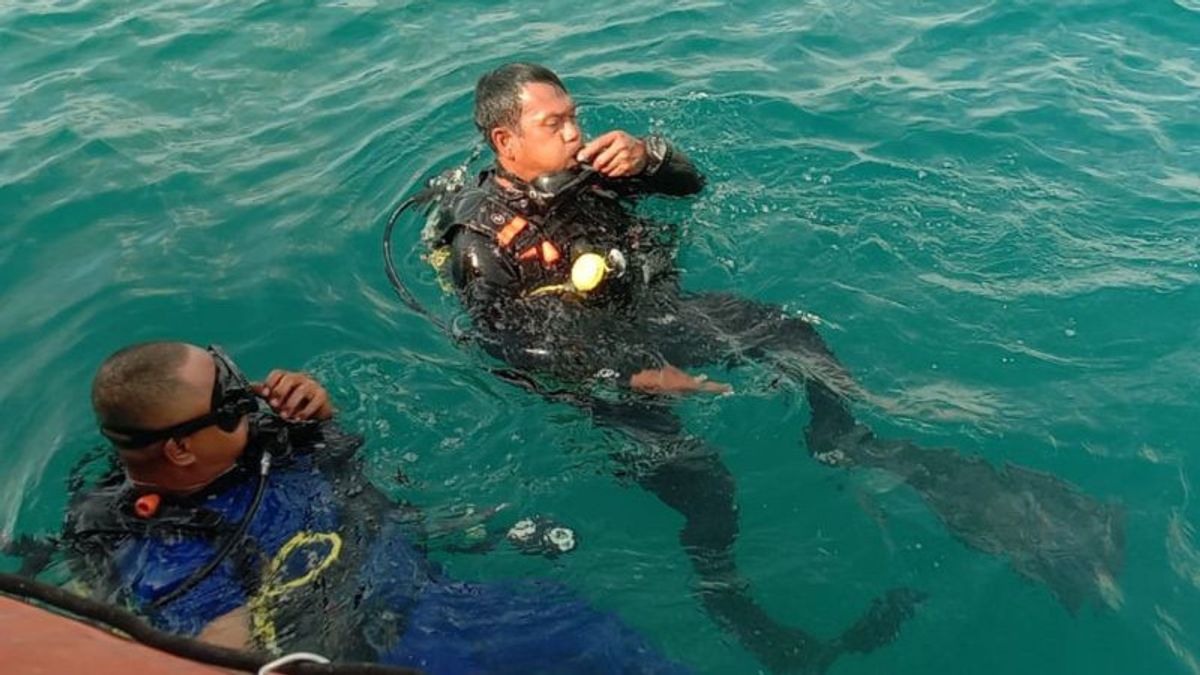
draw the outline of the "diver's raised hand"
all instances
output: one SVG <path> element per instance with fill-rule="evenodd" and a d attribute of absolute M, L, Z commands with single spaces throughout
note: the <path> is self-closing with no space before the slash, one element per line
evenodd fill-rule
<path fill-rule="evenodd" d="M 639 174 L 644 170 L 647 162 L 647 154 L 645 142 L 623 131 L 614 130 L 597 137 L 585 145 L 576 156 L 579 161 L 591 164 L 600 173 L 611 178 L 627 177 Z"/>
<path fill-rule="evenodd" d="M 312 419 L 327 420 L 333 417 L 334 411 L 327 392 L 316 380 L 304 373 L 276 369 L 271 371 L 264 382 L 253 384 L 255 391 L 265 399 L 273 410 L 285 419 L 299 421 Z"/>
<path fill-rule="evenodd" d="M 722 394 L 732 392 L 732 388 L 727 384 L 709 381 L 706 376 L 692 376 L 673 366 L 667 364 L 664 368 L 643 370 L 630 377 L 630 387 L 643 393 L 660 394 L 668 394 L 713 393 Z"/>

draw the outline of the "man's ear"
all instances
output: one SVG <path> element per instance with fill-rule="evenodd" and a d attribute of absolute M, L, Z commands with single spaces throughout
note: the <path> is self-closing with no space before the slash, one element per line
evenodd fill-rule
<path fill-rule="evenodd" d="M 163 454 L 167 461 L 175 466 L 184 467 L 189 466 L 195 463 L 197 458 L 190 448 L 189 439 L 185 437 L 180 439 L 168 439 L 163 446 Z"/>
<path fill-rule="evenodd" d="M 515 156 L 515 150 L 514 145 L 516 138 L 513 131 L 503 126 L 499 126 L 491 129 L 490 138 L 493 146 L 497 154 L 501 157 L 511 161 Z"/>

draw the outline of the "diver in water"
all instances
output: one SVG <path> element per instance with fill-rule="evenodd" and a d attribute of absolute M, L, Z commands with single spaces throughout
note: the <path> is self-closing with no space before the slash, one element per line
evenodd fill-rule
<path fill-rule="evenodd" d="M 849 398 L 866 397 L 808 321 L 772 306 L 725 293 L 689 293 L 681 289 L 674 261 L 677 230 L 636 216 L 629 204 L 640 195 L 686 196 L 700 192 L 706 181 L 680 150 L 656 134 L 638 139 L 623 131 L 610 131 L 585 143 L 574 102 L 555 73 L 534 64 L 512 63 L 481 76 L 475 91 L 475 123 L 496 155 L 496 164 L 467 185 L 444 194 L 433 245 L 449 249 L 449 274 L 487 352 L 521 370 L 575 383 L 575 391 L 551 396 L 589 411 L 598 424 L 633 439 L 640 449 L 615 456 L 620 469 L 686 518 L 680 538 L 699 578 L 700 595 L 709 612 L 767 666 L 777 670 L 822 670 L 843 650 L 868 651 L 894 638 L 898 624 L 911 613 L 917 594 L 904 590 L 892 591 L 845 635 L 826 642 L 774 620 L 754 602 L 734 563 L 732 548 L 738 530 L 733 478 L 713 447 L 686 433 L 670 406 L 670 395 L 730 390 L 688 370 L 752 360 L 768 363 L 806 388 L 812 414 L 804 439 L 812 456 L 831 466 L 872 466 L 894 472 L 912 485 L 955 535 L 971 546 L 1007 556 L 1019 573 L 1043 581 L 1073 611 L 1119 569 L 1122 534 L 1120 512 L 1086 497 L 1061 481 L 1013 466 L 1002 470 L 950 450 L 927 450 L 906 442 L 881 440 L 851 417 Z M 617 393 L 602 393 L 607 381 Z"/>
<path fill-rule="evenodd" d="M 590 412 L 598 424 L 634 439 L 639 450 L 617 456 L 618 468 L 686 518 L 680 538 L 699 578 L 701 598 L 710 614 L 762 662 L 777 671 L 822 670 L 845 651 L 867 652 L 891 640 L 916 603 L 917 594 L 903 589 L 888 593 L 840 637 L 825 641 L 774 620 L 754 601 L 735 564 L 732 548 L 738 529 L 733 478 L 714 448 L 686 433 L 664 397 L 655 395 L 729 391 L 729 387 L 683 371 L 729 358 L 733 339 L 751 350 L 772 347 L 823 357 L 828 368 L 841 372 L 810 325 L 773 309 L 728 295 L 688 295 L 680 292 L 674 267 L 674 230 L 633 216 L 623 201 L 641 194 L 690 195 L 701 190 L 706 182 L 683 152 L 658 135 L 639 140 L 622 131 L 610 131 L 585 144 L 573 101 L 557 76 L 543 67 L 517 62 L 483 75 L 476 88 L 475 122 L 495 152 L 498 163 L 442 203 L 443 228 L 436 242 L 449 246 L 449 271 L 486 350 L 515 367 L 577 382 L 609 381 L 637 397 L 569 396 L 569 400 Z"/>
<path fill-rule="evenodd" d="M 226 646 L 270 652 L 315 651 L 329 657 L 415 667 L 429 673 L 684 673 L 690 671 L 653 651 L 648 642 L 613 615 L 596 610 L 557 584 L 537 581 L 474 583 L 447 579 L 413 543 L 417 535 L 411 516 L 377 492 L 361 477 L 354 454 L 361 440 L 338 430 L 326 390 L 305 374 L 275 370 L 260 384 L 251 384 L 219 347 L 204 349 L 178 342 L 156 342 L 129 346 L 106 359 L 94 379 L 92 400 L 103 433 L 112 443 L 123 471 L 73 503 L 64 534 L 78 576 L 102 599 L 132 606 L 160 628 Z"/>

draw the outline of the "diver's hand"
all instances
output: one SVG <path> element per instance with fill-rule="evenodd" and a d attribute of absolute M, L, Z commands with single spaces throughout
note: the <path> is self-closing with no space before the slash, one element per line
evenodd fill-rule
<path fill-rule="evenodd" d="M 645 393 L 660 394 L 687 394 L 700 392 L 724 394 L 732 392 L 732 388 L 726 384 L 707 380 L 707 376 L 694 377 L 671 365 L 658 369 L 645 369 L 630 377 L 630 386 L 634 389 Z"/>
<path fill-rule="evenodd" d="M 321 385 L 307 374 L 276 369 L 270 372 L 265 382 L 252 384 L 256 392 L 264 398 L 275 412 L 284 418 L 293 421 L 302 421 L 311 419 L 327 420 L 333 417 L 334 411 L 327 392 Z"/>
<path fill-rule="evenodd" d="M 615 130 L 604 134 L 594 139 L 582 148 L 577 155 L 578 161 L 589 163 L 600 173 L 611 178 L 633 176 L 642 172 L 647 164 L 647 154 L 645 142 L 623 131 Z"/>

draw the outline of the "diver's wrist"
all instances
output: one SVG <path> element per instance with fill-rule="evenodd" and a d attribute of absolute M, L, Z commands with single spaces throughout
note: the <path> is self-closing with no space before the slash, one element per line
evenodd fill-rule
<path fill-rule="evenodd" d="M 655 175 L 666 162 L 670 154 L 670 145 L 660 134 L 651 133 L 643 139 L 646 154 L 645 163 L 640 174 L 647 177 Z"/>

